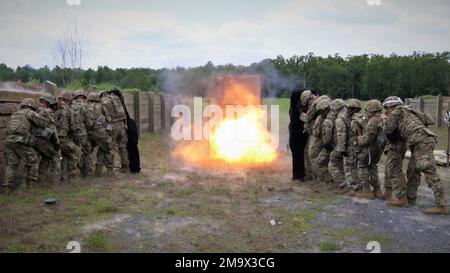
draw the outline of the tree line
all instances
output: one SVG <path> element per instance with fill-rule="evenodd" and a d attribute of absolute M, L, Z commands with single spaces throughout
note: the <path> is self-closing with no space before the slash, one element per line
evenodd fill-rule
<path fill-rule="evenodd" d="M 403 56 L 393 54 L 389 56 L 371 54 L 343 57 L 337 54 L 324 57 L 311 54 L 299 56 L 295 55 L 287 59 L 282 56 L 272 59 L 268 59 L 246 66 L 229 64 L 225 65 L 215 65 L 211 62 L 199 67 L 187 68 L 179 67 L 171 69 L 132 68 L 128 69 L 121 68 L 113 69 L 106 66 L 99 66 L 95 69 L 50 68 L 46 66 L 41 68 L 34 68 L 28 65 L 11 68 L 4 64 L 0 64 L 0 81 L 44 82 L 48 80 L 58 85 L 72 89 L 85 88 L 91 85 L 95 85 L 102 89 L 116 87 L 124 89 L 151 90 L 157 92 L 176 92 L 200 95 L 204 94 L 207 88 L 207 80 L 217 73 L 230 73 L 235 74 L 248 73 L 261 75 L 263 95 L 267 97 L 288 97 L 293 90 L 297 89 L 308 88 L 316 90 L 322 94 L 344 98 L 354 97 L 362 99 L 381 98 L 391 95 L 396 95 L 402 97 L 412 97 L 424 95 L 448 95 L 450 91 L 450 52 L 434 53 L 415 52 L 411 55 Z"/>

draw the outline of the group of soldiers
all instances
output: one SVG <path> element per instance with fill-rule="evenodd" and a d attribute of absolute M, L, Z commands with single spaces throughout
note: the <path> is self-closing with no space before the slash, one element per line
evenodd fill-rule
<path fill-rule="evenodd" d="M 19 104 L 20 109 L 11 115 L 6 132 L 5 149 L 6 167 L 5 180 L 3 185 L 9 194 L 21 160 L 25 163 L 27 188 L 37 184 L 49 181 L 55 184 L 76 181 L 80 177 L 101 176 L 105 166 L 107 175 L 112 175 L 114 166 L 113 151 L 116 147 L 121 160 L 121 171 L 127 172 L 129 165 L 127 146 L 127 128 L 126 113 L 120 98 L 113 91 L 93 92 L 87 94 L 81 90 L 74 92 L 67 91 L 60 94 L 57 98 L 50 94 L 45 94 L 40 97 L 38 102 L 30 97 L 25 99 Z M 93 151 L 97 149 L 95 172 L 93 166 L 92 159 Z"/>
<path fill-rule="evenodd" d="M 314 180 L 323 181 L 329 184 L 329 190 L 358 197 L 371 199 L 378 198 L 385 200 L 388 206 L 405 207 L 416 204 L 418 187 L 423 173 L 428 187 L 432 189 L 436 206 L 423 210 L 429 214 L 447 214 L 447 200 L 443 185 L 437 172 L 433 151 L 437 142 L 437 136 L 427 127 L 434 122 L 429 116 L 409 106 L 404 106 L 402 100 L 397 97 L 387 97 L 382 104 L 379 100 L 371 100 L 365 103 L 365 113 L 361 112 L 362 108 L 359 100 L 351 99 L 346 102 L 341 99 L 332 100 L 327 96 L 315 95 L 311 90 L 305 90 L 301 94 L 299 107 L 303 110 L 299 117 L 304 123 L 304 130 L 309 136 L 305 160 L 306 168 L 310 170 Z M 383 152 L 386 156 L 384 191 L 383 192 L 378 175 L 378 164 Z M 403 172 L 403 161 L 408 148 L 411 152 L 411 158 L 408 165 L 406 177 Z"/>

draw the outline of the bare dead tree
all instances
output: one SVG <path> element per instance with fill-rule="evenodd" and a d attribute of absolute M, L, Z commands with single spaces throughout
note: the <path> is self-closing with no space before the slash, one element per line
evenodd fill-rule
<path fill-rule="evenodd" d="M 69 75 L 68 75 L 64 75 L 63 81 L 65 82 L 74 80 L 74 75 L 76 70 L 80 69 L 82 65 L 82 58 L 83 54 L 82 45 L 76 13 L 72 13 L 70 16 L 66 16 L 64 24 L 62 26 L 60 33 L 55 41 L 53 51 L 53 61 L 54 65 L 70 71 Z M 68 76 L 68 78 L 64 77 Z"/>

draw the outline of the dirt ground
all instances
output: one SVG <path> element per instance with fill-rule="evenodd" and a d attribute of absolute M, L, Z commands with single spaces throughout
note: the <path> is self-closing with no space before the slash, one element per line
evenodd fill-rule
<path fill-rule="evenodd" d="M 160 134 L 144 135 L 141 141 L 142 173 L 138 175 L 126 175 L 118 173 L 112 178 L 101 178 L 53 187 L 48 185 L 28 191 L 21 187 L 11 197 L 0 193 L 0 252 L 68 252 L 65 247 L 70 240 L 80 242 L 82 252 L 369 252 L 366 248 L 369 241 L 379 241 L 382 252 L 450 252 L 450 216 L 430 216 L 422 214 L 421 209 L 432 205 L 432 192 L 422 183 L 417 206 L 408 208 L 389 208 L 380 200 L 370 201 L 327 192 L 321 184 L 304 183 L 300 184 L 291 182 L 290 156 L 284 147 L 277 162 L 268 168 L 248 170 L 226 167 L 222 170 L 187 167 L 174 161 L 170 156 L 171 144 Z M 450 193 L 450 169 L 438 168 L 446 187 Z M 58 199 L 58 205 L 46 206 L 44 200 L 51 197 Z M 383 171 L 380 167 L 381 180 Z"/>

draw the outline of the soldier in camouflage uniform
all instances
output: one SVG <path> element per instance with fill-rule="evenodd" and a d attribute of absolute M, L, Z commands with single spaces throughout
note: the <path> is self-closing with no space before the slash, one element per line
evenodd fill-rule
<path fill-rule="evenodd" d="M 396 177 L 398 179 L 405 179 L 402 169 L 403 167 L 403 162 L 407 149 L 408 149 L 407 144 L 403 139 L 399 139 L 394 142 L 386 138 L 386 145 L 384 150 L 384 154 L 386 155 L 385 169 L 384 176 L 385 174 L 384 185 L 384 189 L 383 200 L 392 200 L 392 177 Z"/>
<path fill-rule="evenodd" d="M 414 163 L 415 168 L 421 171 L 425 176 L 425 180 L 427 184 L 433 191 L 435 199 L 435 207 L 427 209 L 423 212 L 431 214 L 445 214 L 448 212 L 447 207 L 447 200 L 443 185 L 436 171 L 436 166 L 433 152 L 437 142 L 435 134 L 425 126 L 423 116 L 412 110 L 402 106 L 402 101 L 396 97 L 389 97 L 383 104 L 387 111 L 387 117 L 384 123 L 383 130 L 384 134 L 391 140 L 401 139 L 406 140 L 412 152 L 411 159 Z M 407 196 L 407 185 L 404 177 L 402 178 L 391 176 L 394 190 L 398 199 L 387 201 L 387 206 L 408 206 Z"/>
<path fill-rule="evenodd" d="M 112 128 L 111 133 L 112 141 L 113 145 L 117 147 L 119 155 L 121 159 L 121 172 L 128 172 L 129 165 L 129 161 L 127 147 L 128 137 L 126 132 L 127 126 L 126 114 L 122 104 L 118 96 L 113 93 L 105 92 L 101 92 L 101 102 L 104 106 L 106 115 L 111 118 L 111 124 Z"/>
<path fill-rule="evenodd" d="M 349 99 L 347 105 L 347 111 L 348 115 L 347 120 L 347 135 L 348 133 L 347 139 L 349 140 L 347 144 L 347 155 L 344 159 L 344 165 L 345 175 L 347 182 L 347 187 L 344 188 L 345 191 L 352 191 L 358 188 L 360 183 L 359 184 L 359 179 L 357 171 L 356 159 L 355 152 L 355 148 L 353 144 L 354 137 L 351 125 L 353 119 L 358 117 L 361 113 L 360 114 L 361 108 L 360 101 L 356 99 Z"/>
<path fill-rule="evenodd" d="M 76 180 L 77 173 L 76 154 L 77 147 L 72 138 L 75 128 L 75 118 L 73 110 L 69 107 L 72 99 L 72 92 L 63 92 L 58 98 L 58 105 L 55 111 L 55 116 L 57 123 L 58 138 L 59 138 L 62 157 L 61 164 L 61 181 L 63 182 L 72 181 Z"/>
<path fill-rule="evenodd" d="M 330 154 L 330 159 L 328 168 L 334 183 L 333 188 L 336 189 L 336 192 L 341 192 L 343 188 L 347 185 L 346 183 L 344 167 L 344 157 L 348 156 L 349 147 L 349 138 L 350 136 L 348 132 L 350 129 L 350 123 L 348 119 L 347 108 L 345 102 L 341 99 L 336 99 L 331 102 L 330 108 L 331 112 L 335 115 L 334 123 L 332 125 L 332 143 L 333 149 Z"/>
<path fill-rule="evenodd" d="M 37 128 L 32 128 L 31 132 L 33 137 L 33 144 L 35 148 L 39 153 L 41 157 L 39 165 L 39 178 L 40 182 L 52 181 L 55 185 L 59 183 L 61 170 L 61 154 L 57 130 L 56 119 L 53 111 L 57 106 L 57 100 L 52 94 L 46 94 L 41 96 L 39 100 L 42 106 L 38 108 L 38 113 L 47 120 L 47 125 L 45 129 Z"/>
<path fill-rule="evenodd" d="M 358 149 L 357 166 L 359 177 L 361 183 L 362 191 L 356 194 L 357 197 L 372 199 L 378 197 L 382 198 L 378 175 L 378 163 L 381 158 L 385 145 L 385 141 L 382 132 L 382 120 L 381 116 L 382 106 L 380 101 L 376 100 L 372 100 L 367 102 L 365 107 L 368 119 L 367 125 L 363 129 L 362 133 L 354 139 L 354 144 Z M 374 189 L 372 191 L 370 187 Z"/>
<path fill-rule="evenodd" d="M 330 108 L 330 104 L 331 100 L 322 100 L 316 105 L 318 113 L 319 111 L 319 116 L 316 120 L 313 127 L 313 135 L 319 138 L 318 142 L 318 149 L 320 146 L 320 150 L 314 161 L 311 162 L 311 163 L 319 181 L 323 181 L 325 183 L 330 183 L 332 182 L 330 174 L 328 170 L 330 152 L 331 150 L 325 148 L 324 142 L 326 141 L 328 147 L 332 146 L 330 143 L 332 139 L 332 136 L 326 135 L 327 131 L 324 131 L 325 122 L 330 123 L 330 116 L 328 116 Z M 329 129 L 328 133 L 331 131 Z"/>
<path fill-rule="evenodd" d="M 47 121 L 35 111 L 37 110 L 37 105 L 34 99 L 26 98 L 20 104 L 20 110 L 12 114 L 8 123 L 6 132 L 5 149 L 6 169 L 4 186 L 7 192 L 9 192 L 15 177 L 20 161 L 23 160 L 26 167 L 26 184 L 28 188 L 33 184 L 37 184 L 38 180 L 38 176 L 39 156 L 37 151 L 30 145 L 31 131 L 33 127 L 45 128 L 47 124 Z"/>
<path fill-rule="evenodd" d="M 315 175 L 316 179 L 321 178 L 321 171 L 316 167 L 315 163 L 319 154 L 323 148 L 322 137 L 321 131 L 324 118 L 320 114 L 318 106 L 322 100 L 331 101 L 331 99 L 327 96 L 320 96 L 311 104 L 308 110 L 304 127 L 305 131 L 309 134 L 308 145 L 308 155 L 310 162 L 311 169 Z"/>
<path fill-rule="evenodd" d="M 80 147 L 81 151 L 81 158 L 79 162 L 80 172 L 82 177 L 93 176 L 93 171 L 91 153 L 92 149 L 91 144 L 88 138 L 87 132 L 91 130 L 93 121 L 92 113 L 88 109 L 85 101 L 87 98 L 83 91 L 79 90 L 75 92 L 74 97 L 71 104 L 71 107 L 74 112 L 74 131 L 73 138 L 75 143 Z"/>
<path fill-rule="evenodd" d="M 108 175 L 112 175 L 113 171 L 113 156 L 112 152 L 114 148 L 112 144 L 111 137 L 107 131 L 113 129 L 107 124 L 111 124 L 111 118 L 107 115 L 103 105 L 101 104 L 100 99 L 100 94 L 95 92 L 91 92 L 88 96 L 88 107 L 93 114 L 94 118 L 92 129 L 89 131 L 88 136 L 92 146 L 92 148 L 98 147 L 96 164 L 95 175 L 100 177 L 102 173 L 103 166 L 106 166 Z"/>

